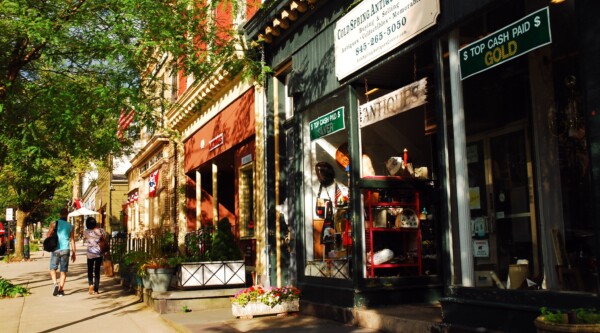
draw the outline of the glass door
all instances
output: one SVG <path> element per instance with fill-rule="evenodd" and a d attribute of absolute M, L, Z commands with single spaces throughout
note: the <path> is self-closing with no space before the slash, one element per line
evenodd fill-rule
<path fill-rule="evenodd" d="M 468 158 L 471 216 L 476 285 L 481 287 L 492 286 L 505 287 L 513 289 L 525 287 L 527 278 L 539 275 L 539 258 L 533 189 L 533 178 L 527 132 L 522 128 L 512 128 L 503 132 L 489 133 L 468 143 Z"/>

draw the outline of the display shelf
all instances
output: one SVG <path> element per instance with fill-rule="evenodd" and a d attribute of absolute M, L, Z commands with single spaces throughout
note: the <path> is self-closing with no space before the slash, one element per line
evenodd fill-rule
<path fill-rule="evenodd" d="M 433 186 L 434 181 L 430 179 L 426 179 L 410 177 L 388 176 L 368 176 L 360 178 L 359 183 L 360 187 L 363 188 L 380 189 L 391 188 L 392 187 L 398 189 L 422 189 Z"/>
<path fill-rule="evenodd" d="M 417 275 L 422 275 L 421 234 L 418 215 L 412 214 L 412 227 L 399 227 L 396 221 L 394 227 L 389 227 L 391 223 L 388 221 L 387 210 L 396 208 L 409 209 L 413 212 L 420 212 L 419 191 L 409 186 L 402 186 L 387 191 L 388 187 L 375 182 L 382 181 L 389 185 L 389 181 L 396 182 L 403 182 L 400 177 L 381 177 L 370 179 L 375 189 L 365 188 L 365 210 L 366 214 L 365 231 L 367 278 L 376 277 L 376 270 L 387 270 L 391 273 L 394 269 L 414 267 Z M 391 250 L 394 256 L 382 263 L 375 264 L 375 252 L 385 248 Z M 375 213 L 384 214 L 386 221 L 375 221 Z M 388 227 L 381 227 L 382 223 L 387 224 Z M 381 203 L 380 199 L 386 200 Z"/>

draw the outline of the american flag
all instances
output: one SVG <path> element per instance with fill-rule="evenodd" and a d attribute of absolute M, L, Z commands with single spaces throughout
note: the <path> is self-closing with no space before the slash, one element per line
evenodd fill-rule
<path fill-rule="evenodd" d="M 123 133 L 129 126 L 133 120 L 134 118 L 135 111 L 133 108 L 129 113 L 125 114 L 125 108 L 122 108 L 121 111 L 118 124 L 117 133 L 118 138 L 121 140 L 123 139 Z"/>
<path fill-rule="evenodd" d="M 152 173 L 149 178 L 149 197 L 155 197 L 156 193 L 158 180 L 159 174 L 160 169 L 158 169 Z"/>
<path fill-rule="evenodd" d="M 342 196 L 342 192 L 336 181 L 335 186 L 335 203 L 336 207 L 340 205 L 340 200 Z"/>

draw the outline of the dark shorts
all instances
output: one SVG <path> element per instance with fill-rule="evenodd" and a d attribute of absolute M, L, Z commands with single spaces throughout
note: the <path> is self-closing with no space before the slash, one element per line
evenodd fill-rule
<path fill-rule="evenodd" d="M 70 254 L 70 250 L 66 249 L 68 250 L 57 250 L 53 252 L 52 252 L 50 260 L 50 270 L 57 270 L 60 261 L 60 271 L 63 272 L 68 272 L 69 258 Z"/>

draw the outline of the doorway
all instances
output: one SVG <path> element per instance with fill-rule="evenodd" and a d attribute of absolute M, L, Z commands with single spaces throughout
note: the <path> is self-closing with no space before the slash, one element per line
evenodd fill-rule
<path fill-rule="evenodd" d="M 518 269 L 521 278 L 540 275 L 540 266 L 537 225 L 535 210 L 535 198 L 533 188 L 533 171 L 528 132 L 523 122 L 497 131 L 490 132 L 470 138 L 467 145 L 471 221 L 474 250 L 474 263 L 476 272 L 493 272 L 503 284 L 512 289 L 521 288 L 522 279 L 511 284 L 508 277 Z"/>

